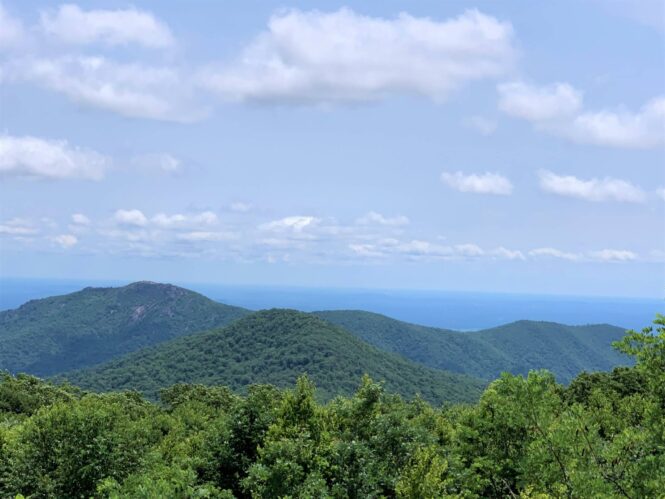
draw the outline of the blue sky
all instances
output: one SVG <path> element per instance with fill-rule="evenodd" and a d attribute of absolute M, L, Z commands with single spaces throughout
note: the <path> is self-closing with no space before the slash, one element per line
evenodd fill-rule
<path fill-rule="evenodd" d="M 316 11 L 306 2 L 87 2 L 79 4 L 3 0 L 0 15 L 0 276 L 93 279 L 137 279 L 331 287 L 402 288 L 661 297 L 665 296 L 665 12 L 661 1 L 584 1 L 554 2 L 318 2 Z"/>

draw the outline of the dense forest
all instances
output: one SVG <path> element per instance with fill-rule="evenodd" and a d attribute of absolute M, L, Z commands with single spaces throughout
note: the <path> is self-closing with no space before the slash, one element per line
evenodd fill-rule
<path fill-rule="evenodd" d="M 503 372 L 526 375 L 532 369 L 549 369 L 560 382 L 568 383 L 582 371 L 610 370 L 615 367 L 629 363 L 629 359 L 611 347 L 612 342 L 621 339 L 626 329 L 606 324 L 573 326 L 549 322 L 523 320 L 480 331 L 461 332 L 406 323 L 382 315 L 364 311 L 340 310 L 316 312 L 316 315 L 351 332 L 363 340 L 383 350 L 392 352 L 432 368 L 467 374 L 489 380 L 496 378 Z"/>
<path fill-rule="evenodd" d="M 492 382 L 474 404 L 432 406 L 419 397 L 406 400 L 365 376 L 353 396 L 338 396 L 324 404 L 319 403 L 312 380 L 303 376 L 288 390 L 267 385 L 253 385 L 241 396 L 224 387 L 178 384 L 161 391 L 159 403 L 148 402 L 135 392 L 93 394 L 68 385 L 55 385 L 27 375 L 4 375 L 0 384 L 0 495 L 34 497 L 242 498 L 305 497 L 317 498 L 376 497 L 431 498 L 515 497 L 530 498 L 622 497 L 627 498 L 661 497 L 665 486 L 665 316 L 657 317 L 655 330 L 629 331 L 615 346 L 637 361 L 633 367 L 619 367 L 610 372 L 582 373 L 563 387 L 546 371 L 531 371 L 526 377 L 507 374 Z"/>
<path fill-rule="evenodd" d="M 350 333 L 313 315 L 293 310 L 274 309 L 254 313 L 223 328 L 186 336 L 112 360 L 93 368 L 64 374 L 60 379 L 66 379 L 78 386 L 97 391 L 136 390 L 154 399 L 160 389 L 182 382 L 227 386 L 235 391 L 243 392 L 249 385 L 270 383 L 278 387 L 292 386 L 300 374 L 306 373 L 317 386 L 317 394 L 320 400 L 329 400 L 335 396 L 354 393 L 361 376 L 365 373 L 376 379 L 384 380 L 387 390 L 409 397 L 419 392 L 426 401 L 439 404 L 444 401 L 465 402 L 476 402 L 486 382 L 464 375 L 428 368 L 404 358 L 378 349 L 356 338 Z"/>

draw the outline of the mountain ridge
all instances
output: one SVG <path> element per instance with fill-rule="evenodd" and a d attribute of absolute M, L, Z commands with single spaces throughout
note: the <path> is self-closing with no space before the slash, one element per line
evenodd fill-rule
<path fill-rule="evenodd" d="M 16 309 L 0 312 L 0 369 L 46 376 L 93 367 L 155 345 L 180 337 L 220 328 L 254 313 L 249 310 L 218 303 L 198 293 L 170 284 L 147 281 L 139 281 L 120 287 L 88 287 L 70 294 L 29 301 Z M 548 321 L 522 320 L 479 331 L 463 332 L 419 325 L 401 321 L 377 313 L 354 310 L 315 311 L 311 314 L 347 331 L 353 337 L 381 350 L 426 367 L 488 380 L 506 371 L 516 374 L 525 374 L 532 369 L 548 368 L 564 383 L 581 371 L 606 370 L 629 362 L 610 347 L 611 342 L 623 336 L 623 329 L 608 325 L 570 326 Z"/>
<path fill-rule="evenodd" d="M 612 343 L 622 338 L 626 330 L 612 325 L 596 324 L 571 326 L 549 321 L 521 320 L 482 330 L 464 332 L 419 325 L 396 320 L 381 314 L 355 310 L 338 310 L 313 312 L 318 316 L 343 327 L 369 343 L 430 367 L 468 374 L 485 379 L 493 379 L 505 371 L 515 374 L 526 374 L 533 369 L 549 369 L 563 382 L 567 382 L 584 370 L 609 370 L 620 365 L 631 365 L 630 359 L 612 348 Z"/>
<path fill-rule="evenodd" d="M 251 384 L 269 383 L 282 387 L 292 385 L 300 374 L 308 374 L 315 383 L 326 400 L 340 394 L 354 393 L 363 374 L 369 374 L 373 379 L 385 381 L 388 390 L 410 397 L 418 393 L 431 402 L 471 402 L 478 396 L 485 383 L 469 376 L 431 369 L 370 345 L 343 329 L 308 313 L 286 309 L 270 309 L 253 313 L 223 328 L 182 337 L 132 353 L 88 369 L 63 374 L 59 377 L 84 388 L 99 391 L 134 389 L 154 397 L 160 389 L 178 383 L 194 383 L 222 385 L 241 391 Z"/>

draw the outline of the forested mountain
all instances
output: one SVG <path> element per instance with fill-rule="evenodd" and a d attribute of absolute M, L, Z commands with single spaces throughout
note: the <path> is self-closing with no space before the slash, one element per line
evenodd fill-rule
<path fill-rule="evenodd" d="M 323 399 L 329 399 L 337 395 L 353 393 L 361 376 L 366 373 L 375 379 L 385 381 L 387 390 L 411 397 L 418 392 L 426 399 L 437 404 L 446 401 L 476 401 L 484 383 L 468 376 L 431 369 L 378 349 L 362 341 L 343 329 L 310 314 L 289 310 L 274 309 L 255 313 L 235 322 L 224 328 L 184 337 L 116 359 L 97 367 L 65 374 L 64 378 L 79 386 L 100 391 L 135 389 L 154 396 L 160 388 L 183 382 L 228 386 L 235 390 L 241 390 L 254 383 L 269 383 L 280 387 L 292 385 L 300 374 L 307 373 L 316 384 Z"/>
<path fill-rule="evenodd" d="M 17 309 L 0 312 L 0 369 L 12 372 L 24 372 L 45 376 L 68 370 L 90 366 L 138 349 L 180 336 L 203 330 L 222 326 L 248 314 L 246 310 L 217 303 L 197 293 L 172 285 L 147 282 L 138 282 L 123 287 L 115 288 L 87 288 L 71 294 L 30 301 Z"/>
<path fill-rule="evenodd" d="M 0 369 L 46 376 L 94 366 L 121 356 L 171 339 L 221 327 L 248 315 L 250 311 L 217 303 L 197 293 L 171 285 L 146 282 L 139 282 L 118 288 L 87 288 L 72 294 L 31 301 L 17 309 L 0 312 Z M 554 323 L 521 321 L 482 331 L 464 333 L 406 323 L 377 314 L 360 311 L 326 311 L 315 313 L 321 318 L 340 327 L 381 350 L 396 354 L 431 368 L 465 374 L 489 380 L 506 371 L 516 374 L 525 374 L 532 369 L 546 368 L 555 374 L 560 382 L 568 382 L 581 371 L 605 370 L 628 363 L 628 359 L 611 348 L 611 343 L 622 336 L 624 330 L 609 325 L 569 326 Z M 300 347 L 296 354 L 303 357 L 306 352 Z"/>
<path fill-rule="evenodd" d="M 473 332 L 460 332 L 405 323 L 382 315 L 361 311 L 325 311 L 314 313 L 324 319 L 340 326 L 376 347 L 398 354 L 429 367 L 467 374 L 486 379 L 494 379 L 502 372 L 510 372 L 514 374 L 526 374 L 533 369 L 547 369 L 554 373 L 560 382 L 568 382 L 580 372 L 609 370 L 616 366 L 630 364 L 629 358 L 612 348 L 612 342 L 619 340 L 624 334 L 624 329 L 609 325 L 570 326 L 549 322 L 520 321 L 489 329 Z"/>

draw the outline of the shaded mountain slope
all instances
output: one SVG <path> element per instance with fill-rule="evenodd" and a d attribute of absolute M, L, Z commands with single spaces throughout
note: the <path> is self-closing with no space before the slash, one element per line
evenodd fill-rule
<path fill-rule="evenodd" d="M 519 321 L 498 327 L 469 334 L 513 357 L 510 372 L 517 374 L 527 374 L 530 369 L 547 369 L 556 374 L 559 381 L 567 383 L 582 371 L 609 371 L 620 365 L 632 365 L 632 361 L 612 347 L 612 343 L 623 338 L 625 329 L 605 324 L 597 325 L 571 326 L 551 322 L 531 321 Z M 495 377 L 500 366 L 494 372 Z"/>
<path fill-rule="evenodd" d="M 567 382 L 582 371 L 611 370 L 614 366 L 631 364 L 629 359 L 613 349 L 611 343 L 623 337 L 624 329 L 609 325 L 570 326 L 550 322 L 520 321 L 490 329 L 465 333 L 402 322 L 379 314 L 361 311 L 322 311 L 314 314 L 342 327 L 371 344 L 430 367 L 468 374 L 485 379 L 493 379 L 505 371 L 517 374 L 524 374 L 533 369 L 547 369 L 553 372 L 561 382 Z"/>
<path fill-rule="evenodd" d="M 306 373 L 313 379 L 323 398 L 328 399 L 336 395 L 354 393 L 364 372 L 376 380 L 383 380 L 388 390 L 410 397 L 417 393 L 432 402 L 475 400 L 479 395 L 484 383 L 468 376 L 431 369 L 378 349 L 358 339 L 348 332 L 310 314 L 289 310 L 274 309 L 255 313 L 224 328 L 180 338 L 160 345 L 142 350 L 91 369 L 66 374 L 63 378 L 85 388 L 101 391 L 128 389 L 135 389 L 153 396 L 160 388 L 182 382 L 226 385 L 236 390 L 241 390 L 251 383 L 268 383 L 280 386 L 291 386 L 300 374 Z"/>
<path fill-rule="evenodd" d="M 0 312 L 0 368 L 12 372 L 25 372 L 42 376 L 93 365 L 127 353 L 183 335 L 225 325 L 251 312 L 246 310 L 217 303 L 199 294 L 176 286 L 146 282 L 137 282 L 124 287 L 114 288 L 87 288 L 71 294 L 30 301 L 17 309 Z"/>

